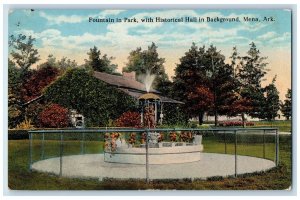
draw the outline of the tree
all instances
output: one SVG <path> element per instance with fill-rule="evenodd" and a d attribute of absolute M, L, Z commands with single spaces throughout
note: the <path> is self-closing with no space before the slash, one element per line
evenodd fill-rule
<path fill-rule="evenodd" d="M 51 54 L 49 54 L 47 59 L 46 64 L 47 64 L 54 67 L 55 65 L 56 67 L 57 61 L 56 63 L 56 58 Z"/>
<path fill-rule="evenodd" d="M 278 91 L 275 85 L 276 77 L 277 76 L 275 76 L 272 81 L 272 83 L 265 87 L 266 95 L 266 102 L 264 110 L 265 116 L 265 118 L 269 121 L 274 120 L 278 115 L 278 111 L 280 108 L 279 92 Z"/>
<path fill-rule="evenodd" d="M 44 66 L 38 70 L 34 70 L 30 72 L 30 75 L 28 79 L 24 80 L 21 90 L 21 95 L 23 102 L 27 102 L 31 100 L 36 98 L 42 94 L 42 90 L 52 82 L 56 79 L 59 73 L 58 69 L 47 64 L 46 65 L 42 65 Z"/>
<path fill-rule="evenodd" d="M 35 40 L 36 39 L 31 36 L 28 37 L 22 34 L 19 34 L 17 38 L 13 35 L 10 36 L 9 46 L 13 48 L 11 51 L 12 61 L 13 59 L 14 64 L 20 68 L 22 72 L 22 74 L 27 72 L 31 65 L 35 64 L 36 62 L 40 60 L 37 49 L 34 49 L 34 48 L 33 44 Z"/>
<path fill-rule="evenodd" d="M 189 110 L 197 110 L 200 112 L 199 117 L 199 124 L 201 125 L 203 122 L 203 116 L 205 111 L 207 110 L 211 110 L 212 106 L 213 108 L 214 95 L 210 88 L 202 85 L 199 85 L 192 91 L 189 93 L 188 98 L 190 106 L 189 105 Z"/>
<path fill-rule="evenodd" d="M 25 106 L 23 106 L 23 111 L 25 118 L 26 119 L 30 120 L 33 126 L 35 127 L 39 127 L 41 126 L 39 118 L 40 113 L 48 106 L 43 100 L 38 100 L 40 101 L 35 101 Z"/>
<path fill-rule="evenodd" d="M 112 74 L 114 73 L 117 67 L 117 65 L 116 64 L 112 64 L 111 61 L 115 58 L 111 57 L 108 57 L 105 53 L 101 58 L 101 53 L 95 45 L 94 47 L 89 49 L 91 50 L 87 53 L 89 57 L 88 59 L 85 59 L 85 65 L 86 67 L 90 67 L 94 70 L 96 71 L 103 72 L 107 73 Z"/>
<path fill-rule="evenodd" d="M 30 67 L 39 60 L 38 50 L 34 48 L 34 43 L 35 39 L 30 36 L 28 37 L 20 33 L 17 37 L 13 35 L 10 36 L 9 44 L 10 50 L 11 59 L 9 59 L 8 64 L 8 113 L 9 127 L 12 128 L 16 127 L 16 125 L 20 124 L 25 118 L 24 111 L 25 111 L 23 106 L 24 100 L 22 97 L 22 89 L 25 81 L 31 76 L 31 72 Z"/>
<path fill-rule="evenodd" d="M 156 76 L 154 83 L 155 86 L 160 85 L 160 87 L 166 83 L 164 82 L 168 82 L 168 76 L 165 72 L 164 63 L 165 63 L 165 59 L 159 57 L 157 50 L 158 47 L 153 42 L 148 48 L 147 50 L 142 51 L 141 47 L 139 47 L 135 50 L 131 51 L 129 56 L 128 58 L 128 62 L 124 68 L 123 69 L 124 72 L 130 72 L 134 71 L 136 74 L 136 79 L 141 82 L 143 82 L 143 77 L 147 72 L 151 74 L 155 74 Z"/>
<path fill-rule="evenodd" d="M 63 59 L 57 61 L 56 64 L 57 68 L 62 72 L 64 72 L 69 69 L 72 69 L 78 67 L 78 65 L 76 61 L 74 60 L 71 61 L 71 60 L 66 57 L 61 58 Z"/>
<path fill-rule="evenodd" d="M 233 90 L 234 94 L 231 99 L 234 101 L 228 104 L 230 109 L 227 114 L 227 115 L 231 116 L 235 116 L 239 114 L 241 114 L 242 121 L 243 125 L 244 128 L 246 124 L 245 121 L 245 114 L 251 112 L 252 110 L 252 102 L 250 97 L 246 97 L 248 96 L 246 95 L 250 93 L 245 91 L 247 91 L 247 88 L 243 88 L 243 86 L 242 81 L 239 75 L 240 70 L 243 63 L 241 62 L 241 58 L 236 47 L 233 47 L 233 51 L 231 57 L 230 55 L 231 63 L 231 68 L 233 71 L 233 80 L 232 78 Z M 240 95 L 243 93 L 245 95 Z"/>
<path fill-rule="evenodd" d="M 68 71 L 45 89 L 44 92 L 45 100 L 49 102 L 55 103 L 69 109 L 74 109 L 84 115 L 86 126 L 106 126 L 110 120 L 115 120 L 123 113 L 129 110 L 133 111 L 137 109 L 136 101 L 131 97 L 125 94 L 121 91 L 112 86 L 109 85 L 92 76 L 84 69 L 75 68 Z"/>
<path fill-rule="evenodd" d="M 182 107 L 185 112 L 189 117 L 199 116 L 199 124 L 203 124 L 203 119 L 204 113 L 208 111 L 211 108 L 212 102 L 211 98 L 204 98 L 207 97 L 211 97 L 212 93 L 210 86 L 210 81 L 208 76 L 207 76 L 209 68 L 208 65 L 208 60 L 205 53 L 205 46 L 199 48 L 193 43 L 190 49 L 186 52 L 184 56 L 180 58 L 180 62 L 177 66 L 175 70 L 175 75 L 173 79 L 173 97 L 185 103 Z"/>
<path fill-rule="evenodd" d="M 234 77 L 234 70 L 232 66 L 227 64 L 224 65 L 224 66 L 219 69 L 214 81 L 215 83 L 216 96 L 215 105 L 217 112 L 217 114 L 224 115 L 232 115 L 231 111 L 235 108 L 231 105 L 237 100 L 237 96 L 235 94 L 237 90 L 238 85 L 237 81 Z"/>
<path fill-rule="evenodd" d="M 238 94 L 236 94 L 237 99 L 233 102 L 232 107 L 233 108 L 230 112 L 231 115 L 234 116 L 238 114 L 241 114 L 243 127 L 245 127 L 246 124 L 245 113 L 251 112 L 252 108 L 251 100 L 245 98 Z"/>
<path fill-rule="evenodd" d="M 156 84 L 155 89 L 159 91 L 164 95 L 162 96 L 171 97 L 172 97 L 172 89 L 173 85 L 171 81 L 169 80 L 161 80 L 161 79 L 157 81 Z"/>
<path fill-rule="evenodd" d="M 218 124 L 218 114 L 228 115 L 231 109 L 232 109 L 231 104 L 235 101 L 236 97 L 234 94 L 237 86 L 234 75 L 234 70 L 232 65 L 225 64 L 225 56 L 219 52 L 215 46 L 211 45 L 207 50 L 206 53 L 208 71 L 207 75 L 209 79 L 209 83 L 210 89 L 213 94 L 213 103 L 212 110 L 215 117 L 215 126 L 219 125 Z"/>
<path fill-rule="evenodd" d="M 261 57 L 260 52 L 256 47 L 256 45 L 252 42 L 246 56 L 241 57 L 241 66 L 238 73 L 240 83 L 242 85 L 240 93 L 244 99 L 246 99 L 251 102 L 252 109 L 247 114 L 253 117 L 257 117 L 262 118 L 264 115 L 264 106 L 265 102 L 264 93 L 264 89 L 261 85 L 262 81 L 264 81 L 264 77 L 268 70 L 266 67 L 268 63 L 264 62 L 268 57 Z"/>
<path fill-rule="evenodd" d="M 231 59 L 231 66 L 233 69 L 234 78 L 236 78 L 237 74 L 237 73 L 239 70 L 239 66 L 240 66 L 238 62 L 240 59 L 239 53 L 238 53 L 236 45 L 235 47 L 234 45 L 232 54 L 229 58 Z"/>
<path fill-rule="evenodd" d="M 57 60 L 51 53 L 50 55 L 48 55 L 47 61 L 37 66 L 38 71 L 39 69 L 44 68 L 50 66 L 54 68 L 57 68 L 59 72 L 59 74 L 62 74 L 69 69 L 72 69 L 78 67 L 77 61 L 73 60 L 72 61 L 66 57 L 62 57 L 61 60 Z"/>
<path fill-rule="evenodd" d="M 20 68 L 16 67 L 14 62 L 12 60 L 8 59 L 8 88 L 11 89 L 11 93 L 12 91 L 15 95 L 20 90 L 21 78 L 21 72 Z"/>
<path fill-rule="evenodd" d="M 22 103 L 19 97 L 17 97 L 15 93 L 11 92 L 11 90 L 9 87 L 8 96 L 8 124 L 9 128 L 13 128 L 15 127 L 23 121 L 25 117 L 24 116 L 24 109 L 22 105 Z"/>
<path fill-rule="evenodd" d="M 22 106 L 22 102 L 21 97 L 20 90 L 22 82 L 21 77 L 21 69 L 15 66 L 15 63 L 13 62 L 9 59 L 8 62 L 8 124 L 9 128 L 14 128 L 24 120 L 24 116 L 23 114 L 24 110 Z"/>
<path fill-rule="evenodd" d="M 66 127 L 70 124 L 69 123 L 68 109 L 67 109 L 63 107 L 58 104 L 52 104 L 48 106 L 39 114 L 39 117 L 40 127 L 49 128 L 61 128 Z"/>
<path fill-rule="evenodd" d="M 285 94 L 286 100 L 285 98 L 284 103 L 281 103 L 281 113 L 282 111 L 284 118 L 285 116 L 288 121 L 292 116 L 292 93 L 291 89 L 288 89 L 286 96 Z"/>

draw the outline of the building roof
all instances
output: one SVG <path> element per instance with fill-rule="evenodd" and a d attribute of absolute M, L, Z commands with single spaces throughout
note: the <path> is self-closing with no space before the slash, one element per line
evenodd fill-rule
<path fill-rule="evenodd" d="M 153 93 L 147 93 L 142 95 L 137 99 L 142 100 L 148 100 L 149 99 L 158 100 L 161 98 L 159 96 Z"/>
<path fill-rule="evenodd" d="M 94 71 L 94 77 L 111 85 L 117 86 L 118 89 L 131 96 L 136 99 L 139 99 L 139 97 L 146 94 L 146 89 L 144 84 L 139 82 L 135 80 L 135 76 L 131 76 L 133 75 L 131 73 L 128 77 L 128 74 L 121 76 L 109 74 L 101 72 Z M 161 96 L 159 91 L 152 89 L 149 92 L 156 94 L 160 99 L 161 101 L 165 103 L 169 103 L 184 104 L 184 103 L 167 97 Z"/>
<path fill-rule="evenodd" d="M 128 76 L 123 76 L 113 75 L 105 73 L 94 71 L 94 77 L 107 83 L 111 85 L 117 86 L 118 89 L 131 96 L 136 99 L 139 99 L 143 94 L 144 96 L 147 92 L 145 86 L 141 83 L 135 80 L 132 76 L 131 74 L 128 78 Z M 184 103 L 167 97 L 161 96 L 159 91 L 152 89 L 151 88 L 150 92 L 153 93 L 159 97 L 162 102 L 167 103 L 184 104 Z M 23 106 L 26 106 L 30 104 L 43 98 L 44 94 L 36 98 L 29 101 L 23 104 Z"/>
<path fill-rule="evenodd" d="M 123 76 L 114 75 L 101 72 L 94 71 L 94 77 L 103 81 L 111 85 L 113 85 L 122 88 L 128 88 L 146 92 L 146 90 L 145 85 L 129 77 Z M 160 93 L 159 91 L 152 89 L 149 91 L 155 93 Z"/>
<path fill-rule="evenodd" d="M 140 96 L 145 94 L 145 92 L 142 92 L 134 90 L 127 89 L 123 88 L 119 88 L 120 90 L 136 99 L 139 99 Z M 158 94 L 157 95 L 163 103 L 169 103 L 180 104 L 184 104 L 184 103 L 170 98 L 162 96 Z"/>

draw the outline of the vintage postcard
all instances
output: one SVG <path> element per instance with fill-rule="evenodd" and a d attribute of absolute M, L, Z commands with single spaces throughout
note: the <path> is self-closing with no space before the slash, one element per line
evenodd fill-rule
<path fill-rule="evenodd" d="M 8 100 L 8 187 L 10 191 L 29 190 L 149 190 L 292 190 L 292 86 L 291 82 L 292 64 L 292 10 L 288 9 L 118 9 L 45 9 L 35 7 L 23 9 L 9 9 L 7 38 Z"/>

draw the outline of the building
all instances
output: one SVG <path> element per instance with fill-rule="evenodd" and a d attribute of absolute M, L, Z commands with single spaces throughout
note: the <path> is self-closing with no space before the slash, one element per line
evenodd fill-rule
<path fill-rule="evenodd" d="M 114 75 L 95 71 L 93 75 L 96 78 L 106 83 L 115 87 L 119 90 L 132 97 L 138 101 L 143 104 L 145 104 L 145 98 L 142 103 L 140 97 L 150 96 L 155 96 L 156 98 L 157 99 L 152 99 L 152 101 L 147 101 L 148 107 L 150 104 L 154 106 L 155 118 L 155 122 L 158 123 L 162 124 L 163 118 L 164 117 L 163 110 L 163 105 L 166 103 L 178 104 L 182 104 L 184 103 L 164 96 L 158 91 L 153 89 L 150 89 L 149 94 L 153 94 L 148 96 L 146 88 L 144 84 L 137 81 L 136 82 L 135 76 L 135 72 L 128 73 L 124 72 L 123 71 L 123 76 Z M 141 106 L 141 122 L 143 125 L 143 115 L 144 113 L 143 106 Z"/>
<path fill-rule="evenodd" d="M 135 72 L 128 73 L 124 72 L 123 71 L 123 76 L 114 75 L 95 71 L 94 73 L 94 77 L 110 85 L 114 86 L 118 89 L 127 94 L 138 100 L 139 97 L 144 94 L 147 93 L 145 85 L 135 80 Z M 184 103 L 167 97 L 162 96 L 162 95 L 159 91 L 152 89 L 149 91 L 159 96 L 163 104 L 164 103 L 169 103 L 182 104 Z"/>

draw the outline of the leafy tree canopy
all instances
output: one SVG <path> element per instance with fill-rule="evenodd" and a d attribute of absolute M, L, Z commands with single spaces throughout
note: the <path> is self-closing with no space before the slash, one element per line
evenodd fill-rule
<path fill-rule="evenodd" d="M 213 112 L 216 117 L 218 113 L 222 114 L 227 113 L 231 108 L 231 106 L 235 98 L 234 92 L 236 88 L 236 84 L 234 80 L 233 66 L 225 64 L 225 56 L 223 55 L 212 44 L 206 51 L 205 46 L 199 48 L 193 43 L 191 47 L 180 60 L 180 61 L 175 70 L 175 74 L 173 86 L 174 97 L 184 102 L 185 102 L 184 109 L 190 117 L 199 116 L 199 122 L 201 125 L 204 112 Z"/>
<path fill-rule="evenodd" d="M 280 107 L 284 117 L 288 120 L 292 117 L 292 93 L 291 89 L 288 89 L 287 94 L 285 96 L 286 98 L 283 103 L 281 103 Z"/>
<path fill-rule="evenodd" d="M 270 121 L 270 120 L 274 120 L 278 115 L 278 110 L 279 112 L 280 106 L 279 93 L 275 85 L 276 77 L 277 76 L 275 76 L 272 81 L 272 83 L 267 86 L 266 86 L 265 90 L 266 94 L 266 99 L 264 108 L 264 112 L 265 116 L 261 116 L 263 117 Z"/>
<path fill-rule="evenodd" d="M 264 77 L 268 70 L 266 61 L 267 57 L 261 57 L 260 52 L 257 48 L 254 42 L 252 42 L 246 56 L 240 58 L 241 60 L 237 77 L 241 85 L 240 93 L 243 99 L 247 100 L 247 102 L 251 102 L 251 109 L 246 113 L 253 117 L 263 118 L 265 117 L 264 110 L 265 104 L 266 104 L 264 95 L 265 89 L 261 85 L 262 81 L 265 81 Z"/>
<path fill-rule="evenodd" d="M 22 72 L 25 73 L 30 67 L 33 64 L 40 60 L 38 53 L 38 50 L 34 48 L 33 44 L 35 40 L 36 39 L 31 36 L 27 37 L 26 35 L 20 34 L 17 37 L 13 35 L 10 36 L 9 46 L 12 48 L 11 52 L 12 60 L 15 64 L 17 66 L 22 69 Z"/>
<path fill-rule="evenodd" d="M 101 53 L 95 45 L 94 47 L 89 49 L 91 50 L 87 53 L 89 57 L 87 58 L 89 59 L 85 59 L 85 65 L 88 69 L 90 66 L 93 70 L 106 73 L 113 74 L 117 68 L 117 66 L 116 64 L 112 64 L 112 60 L 114 60 L 114 57 L 108 57 L 105 53 L 102 57 L 101 54 Z"/>
<path fill-rule="evenodd" d="M 63 74 L 66 70 L 74 68 L 79 67 L 76 61 L 74 60 L 68 59 L 67 57 L 63 57 L 59 60 L 58 60 L 51 54 L 49 55 L 48 56 L 47 61 L 37 66 L 38 69 L 43 68 L 49 66 L 54 67 L 58 69 L 60 74 Z"/>
<path fill-rule="evenodd" d="M 28 79 L 24 80 L 23 85 L 22 83 L 21 93 L 22 101 L 27 102 L 35 98 L 36 98 L 42 94 L 42 90 L 57 78 L 59 72 L 57 68 L 47 65 L 46 65 L 41 68 L 37 70 L 33 70 L 30 72 L 30 76 L 28 76 Z"/>
<path fill-rule="evenodd" d="M 124 68 L 123 69 L 124 72 L 132 72 L 132 71 L 136 72 L 136 79 L 141 82 L 143 82 L 143 77 L 147 72 L 151 74 L 155 74 L 156 76 L 154 83 L 155 86 L 159 84 L 163 85 L 165 84 L 163 83 L 168 81 L 168 75 L 166 74 L 164 66 L 165 60 L 164 58 L 160 58 L 158 54 L 157 49 L 158 47 L 154 44 L 156 43 L 152 43 L 148 48 L 147 50 L 143 50 L 139 47 L 135 50 L 131 51 L 128 57 L 128 62 Z"/>

